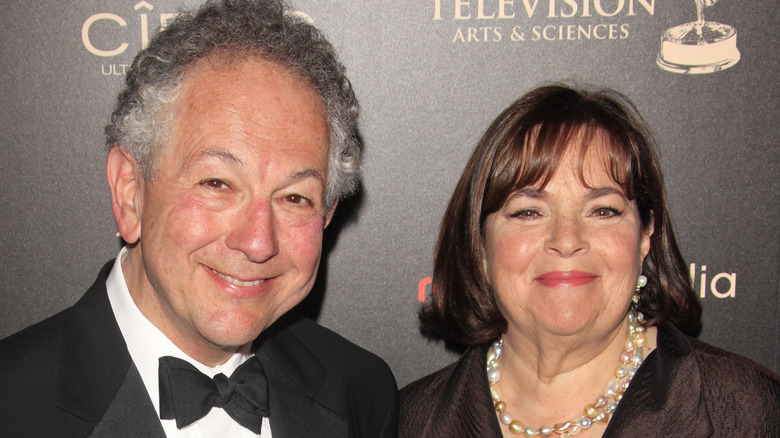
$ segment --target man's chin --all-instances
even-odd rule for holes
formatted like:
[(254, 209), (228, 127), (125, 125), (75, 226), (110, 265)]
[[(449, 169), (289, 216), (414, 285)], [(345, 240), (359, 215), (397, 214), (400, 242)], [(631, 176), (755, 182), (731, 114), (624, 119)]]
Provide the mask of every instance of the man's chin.
[(232, 315), (227, 318), (218, 318), (212, 321), (201, 333), (203, 337), (216, 347), (224, 351), (235, 351), (252, 342), (279, 317), (275, 315)]

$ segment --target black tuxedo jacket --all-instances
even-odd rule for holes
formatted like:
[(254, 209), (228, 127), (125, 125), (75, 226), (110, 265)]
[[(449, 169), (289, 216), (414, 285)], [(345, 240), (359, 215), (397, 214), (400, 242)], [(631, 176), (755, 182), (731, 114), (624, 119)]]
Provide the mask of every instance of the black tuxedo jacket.
[[(75, 305), (52, 317), (0, 341), (0, 435), (7, 437), (165, 437), (163, 429), (139, 374), (131, 359), (109, 303), (104, 283), (114, 263), (110, 262), (102, 270), (94, 284)], [(263, 333), (255, 342), (255, 353), (261, 361), (268, 377), (271, 413), (269, 418), (273, 435), (278, 438), (303, 437), (396, 437), (398, 410), (395, 381), (387, 365), (379, 358), (309, 320), (288, 313)]]

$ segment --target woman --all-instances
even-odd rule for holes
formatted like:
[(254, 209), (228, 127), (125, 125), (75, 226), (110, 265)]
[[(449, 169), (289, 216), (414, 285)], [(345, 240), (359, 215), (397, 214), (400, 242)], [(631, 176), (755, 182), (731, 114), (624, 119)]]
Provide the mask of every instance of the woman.
[(662, 176), (654, 142), (646, 124), (628, 99), (613, 91), (587, 92), (558, 84), (534, 89), (511, 105), (490, 126), (470, 158), (444, 216), (435, 255), (432, 302), (421, 311), (423, 330), (468, 348), (459, 361), (404, 388), (401, 393), (401, 437), (601, 436), (696, 437), (743, 433), (747, 436), (780, 436), (780, 379), (772, 372), (744, 358), (716, 349), (685, 335), (697, 332), (701, 311), (677, 245), (666, 206)]

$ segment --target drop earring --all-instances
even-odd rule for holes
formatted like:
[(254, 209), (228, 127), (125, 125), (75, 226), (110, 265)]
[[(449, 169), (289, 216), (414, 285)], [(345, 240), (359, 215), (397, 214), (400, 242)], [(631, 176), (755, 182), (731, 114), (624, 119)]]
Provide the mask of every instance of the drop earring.
[(637, 280), (637, 283), (635, 293), (632, 298), (632, 307), (636, 308), (639, 302), (640, 298), (640, 289), (645, 286), (646, 286), (647, 282), (647, 277), (643, 275), (640, 275)]

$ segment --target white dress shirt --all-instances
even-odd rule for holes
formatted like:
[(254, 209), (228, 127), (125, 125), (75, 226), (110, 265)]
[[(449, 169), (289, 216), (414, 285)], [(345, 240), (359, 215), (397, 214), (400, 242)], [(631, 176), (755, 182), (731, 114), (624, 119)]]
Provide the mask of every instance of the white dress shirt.
[[(184, 353), (142, 314), (131, 297), (122, 269), (121, 263), (126, 253), (126, 248), (121, 248), (106, 284), (109, 301), (131, 357), (139, 372), (159, 418), (159, 394), (158, 359), (163, 356), (171, 356), (187, 361), (200, 371), (210, 377), (222, 373), (228, 377), (246, 360), (253, 355), (250, 350), (251, 345), (247, 345), (229, 359), (225, 363), (212, 368), (201, 363)], [(223, 409), (214, 407), (205, 417), (182, 429), (178, 429), (174, 420), (160, 420), (167, 438), (271, 438), (271, 432), (268, 418), (263, 418), (262, 433), (258, 435), (234, 421)]]

